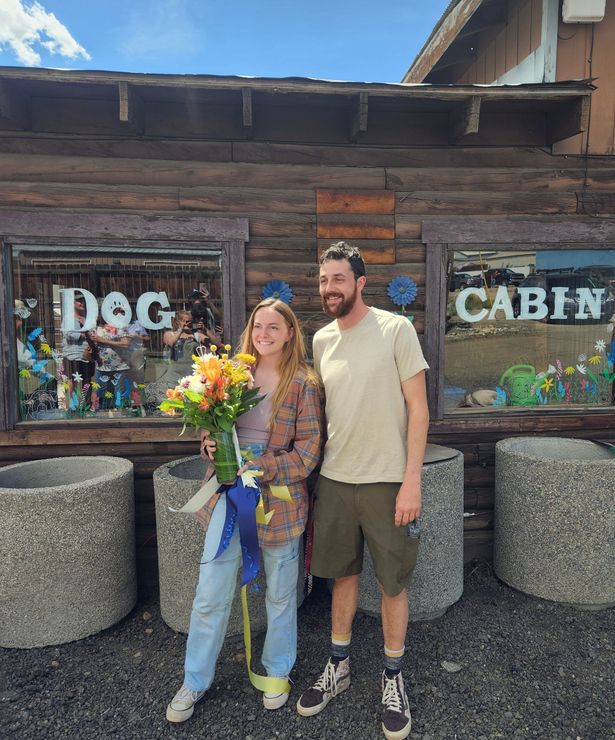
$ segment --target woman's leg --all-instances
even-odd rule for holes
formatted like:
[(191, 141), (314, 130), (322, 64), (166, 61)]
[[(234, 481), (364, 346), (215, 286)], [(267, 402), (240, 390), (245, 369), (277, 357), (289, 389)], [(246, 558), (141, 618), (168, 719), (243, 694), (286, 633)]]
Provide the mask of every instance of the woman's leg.
[(241, 552), (237, 528), (227, 549), (213, 562), (209, 562), (217, 551), (224, 523), (226, 508), (226, 498), (223, 494), (219, 500), (212, 515), (206, 534), (198, 584), (192, 610), (186, 650), (184, 684), (193, 691), (202, 691), (208, 689), (213, 680), (216, 662), (224, 640), (237, 581), (237, 574), (241, 559)]
[(283, 677), (289, 674), (296, 660), (297, 642), (297, 590), (300, 536), (282, 547), (263, 548), (262, 552), (266, 575), (267, 586), (266, 592), (267, 631), (262, 656), (262, 662), (269, 676)]

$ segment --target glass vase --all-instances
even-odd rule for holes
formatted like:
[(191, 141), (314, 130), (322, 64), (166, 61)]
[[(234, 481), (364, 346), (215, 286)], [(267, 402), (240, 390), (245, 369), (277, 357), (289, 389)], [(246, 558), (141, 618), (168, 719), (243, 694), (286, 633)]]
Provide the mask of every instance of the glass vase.
[(236, 479), (238, 468), (237, 459), (232, 432), (219, 431), (211, 433), (211, 438), (216, 442), (216, 450), (213, 456), (213, 462), (217, 479), (222, 484), (227, 484), (231, 483)]

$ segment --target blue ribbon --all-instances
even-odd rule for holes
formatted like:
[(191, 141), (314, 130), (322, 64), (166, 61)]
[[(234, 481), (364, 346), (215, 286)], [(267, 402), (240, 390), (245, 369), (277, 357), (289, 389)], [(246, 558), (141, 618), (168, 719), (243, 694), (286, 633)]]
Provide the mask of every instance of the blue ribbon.
[(236, 526), (239, 528), (239, 532), (242, 557), (242, 586), (255, 579), (260, 570), (260, 552), (255, 511), (259, 498), (260, 492), (258, 487), (245, 486), (239, 476), (232, 484), (225, 484), (220, 486), (218, 493), (226, 493), (227, 501), (225, 521), (217, 551), (212, 561), (221, 555), (228, 547)]

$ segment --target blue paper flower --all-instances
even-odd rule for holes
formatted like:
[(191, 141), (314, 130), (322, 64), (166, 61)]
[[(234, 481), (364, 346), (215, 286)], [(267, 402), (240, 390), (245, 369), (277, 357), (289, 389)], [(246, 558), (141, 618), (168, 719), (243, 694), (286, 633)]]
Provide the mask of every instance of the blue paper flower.
[(390, 282), (387, 289), (388, 295), (393, 303), (400, 306), (405, 306), (413, 302), (417, 295), (417, 287), (415, 282), (409, 276), (401, 275), (393, 278)]
[(261, 295), (262, 299), (273, 298), (283, 301), (288, 304), (292, 303), (293, 293), (289, 285), (285, 282), (280, 280), (274, 279), (265, 285), (262, 290)]

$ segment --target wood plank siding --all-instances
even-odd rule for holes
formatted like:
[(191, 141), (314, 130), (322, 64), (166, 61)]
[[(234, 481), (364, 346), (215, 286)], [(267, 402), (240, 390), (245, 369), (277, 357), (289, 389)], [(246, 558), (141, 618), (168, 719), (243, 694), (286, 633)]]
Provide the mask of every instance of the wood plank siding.
[[(50, 121), (45, 133), (18, 130), (17, 125), (0, 127), (0, 236), (2, 232), (2, 210), (28, 209), (40, 213), (55, 211), (83, 214), (84, 225), (92, 212), (161, 214), (170, 219), (199, 214), (210, 217), (243, 217), (249, 221), (249, 240), (246, 245), (246, 308), (250, 310), (259, 299), (261, 287), (273, 277), (287, 281), (294, 291), (293, 305), (309, 336), (327, 321), (321, 311), (317, 287), (317, 253), (331, 241), (346, 238), (355, 241), (364, 251), (368, 263), (367, 303), (392, 310), (385, 288), (393, 275), (408, 274), (418, 285), (418, 297), (411, 307), (419, 337), (424, 341), (426, 294), (426, 247), (422, 240), (422, 224), (436, 218), (518, 219), (587, 218), (579, 208), (580, 193), (590, 190), (603, 198), (595, 206), (603, 218), (615, 217), (615, 164), (612, 159), (554, 156), (544, 145), (544, 132), (511, 138), (517, 145), (492, 144), (404, 146), (406, 134), (395, 129), (388, 139), (378, 142), (378, 123), (369, 112), (367, 131), (359, 131), (357, 144), (326, 133), (331, 123), (316, 115), (322, 127), (322, 142), (304, 144), (289, 140), (288, 130), (274, 141), (245, 140), (241, 116), (237, 117), (237, 141), (190, 140), (190, 135), (206, 139), (212, 133), (196, 129), (180, 139), (156, 141), (124, 135), (110, 139), (108, 113), (91, 122), (92, 132), (85, 137), (58, 134), (71, 112), (47, 108), (31, 113)], [(142, 584), (156, 581), (156, 542), (152, 473), (159, 464), (197, 452), (195, 439), (177, 437), (178, 427), (161, 422), (125, 422), (102, 429), (94, 424), (22, 424), (12, 431), (0, 432), (0, 465), (53, 456), (83, 454), (120, 455), (134, 461), (139, 571)], [(559, 415), (557, 419), (529, 413), (521, 418), (458, 418), (432, 422), (430, 441), (460, 449), (465, 455), (466, 471), (466, 557), (490, 557), (493, 521), (494, 442), (512, 434), (556, 433), (587, 438), (613, 436), (613, 415)], [(252, 136), (257, 140), (263, 121), (258, 92), (253, 94)], [(497, 54), (509, 54), (507, 39), (495, 46)]]

